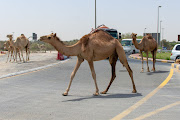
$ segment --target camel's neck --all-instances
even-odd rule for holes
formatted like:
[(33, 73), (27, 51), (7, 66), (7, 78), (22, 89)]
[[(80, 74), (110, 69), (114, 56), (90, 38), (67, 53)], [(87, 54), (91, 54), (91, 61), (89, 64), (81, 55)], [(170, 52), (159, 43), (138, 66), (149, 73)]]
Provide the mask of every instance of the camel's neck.
[(137, 41), (136, 38), (133, 38), (133, 43), (136, 49), (140, 49), (140, 46)]
[(62, 43), (61, 41), (57, 40), (57, 42), (50, 44), (53, 46), (54, 46), (57, 51), (64, 55), (69, 56), (78, 56), (76, 55), (80, 54), (81, 49), (81, 45), (80, 44), (76, 44), (71, 46), (67, 46)]
[(14, 42), (10, 37), (9, 43), (10, 41), (10, 46), (13, 46), (14, 48), (15, 44)]

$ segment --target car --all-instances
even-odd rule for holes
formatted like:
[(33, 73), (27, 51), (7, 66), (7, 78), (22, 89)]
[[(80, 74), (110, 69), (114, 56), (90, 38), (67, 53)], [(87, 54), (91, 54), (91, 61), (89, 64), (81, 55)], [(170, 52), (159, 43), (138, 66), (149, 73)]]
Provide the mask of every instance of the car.
[(180, 44), (177, 44), (173, 47), (170, 58), (171, 60), (175, 60), (176, 62), (176, 59), (180, 59)]
[[(135, 48), (134, 44), (132, 43), (132, 39), (122, 39), (121, 43), (125, 52), (125, 53), (132, 54), (140, 52), (139, 51), (139, 50)], [(138, 44), (141, 40), (142, 39), (137, 39)]]

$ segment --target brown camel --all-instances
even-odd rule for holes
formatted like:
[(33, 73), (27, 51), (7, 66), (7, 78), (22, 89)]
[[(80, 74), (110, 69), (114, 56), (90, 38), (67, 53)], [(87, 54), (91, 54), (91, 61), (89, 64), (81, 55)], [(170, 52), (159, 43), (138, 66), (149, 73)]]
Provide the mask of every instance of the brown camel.
[(10, 41), (11, 47), (12, 45), (15, 49), (15, 58), (17, 63), (17, 48), (21, 53), (21, 55), (23, 59), (23, 62), (25, 62), (23, 55), (23, 50), (25, 47), (26, 51), (26, 61), (30, 60), (29, 59), (30, 49), (29, 51), (30, 44), (29, 40), (23, 35), (25, 34), (21, 34), (21, 36), (20, 37), (16, 37), (18, 38), (14, 41), (13, 42), (11, 38)]
[(152, 55), (153, 59), (153, 66), (152, 71), (155, 71), (156, 53), (157, 51), (157, 43), (155, 39), (149, 34), (148, 34), (142, 38), (142, 40), (138, 43), (136, 39), (137, 38), (136, 35), (138, 34), (132, 33), (133, 44), (135, 45), (136, 49), (139, 49), (140, 51), (141, 56), (142, 60), (142, 68), (141, 72), (145, 71), (143, 69), (143, 57), (142, 52), (143, 50), (146, 54), (147, 60), (147, 72), (151, 72), (149, 71), (148, 60), (148, 52), (150, 51)]
[(4, 43), (4, 50), (8, 50), (8, 55), (6, 63), (8, 62), (9, 56), (10, 54), (11, 56), (9, 62), (11, 62), (12, 56), (15, 62), (14, 53), (13, 55), (14, 49), (11, 45), (10, 47), (10, 42), (8, 41)]
[(49, 35), (40, 37), (40, 40), (50, 44), (55, 47), (56, 50), (61, 53), (67, 56), (77, 56), (77, 62), (75, 67), (74, 70), (71, 75), (71, 79), (67, 89), (66, 90), (63, 94), (64, 96), (68, 95), (72, 81), (77, 71), (84, 59), (88, 61), (91, 70), (92, 76), (93, 78), (95, 83), (96, 91), (94, 95), (99, 95), (99, 91), (98, 86), (96, 82), (96, 73), (95, 73), (93, 61), (96, 61), (103, 60), (109, 57), (110, 58), (109, 60), (112, 67), (112, 75), (111, 80), (106, 90), (100, 93), (105, 94), (114, 80), (116, 76), (115, 71), (116, 62), (118, 57), (119, 57), (120, 61), (126, 68), (129, 73), (130, 77), (132, 81), (133, 87), (133, 93), (136, 93), (136, 89), (133, 78), (133, 73), (131, 69), (128, 64), (126, 56), (124, 51), (123, 48), (118, 40), (114, 38), (106, 32), (101, 30), (97, 30), (96, 32), (83, 36), (77, 43), (71, 46), (67, 46), (54, 34), (53, 33)]
[[(15, 48), (19, 56), (20, 62), (21, 60), (19, 49), (18, 49), (11, 45), (10, 41), (12, 41), (13, 37), (11, 34), (9, 35), (6, 36), (10, 39), (4, 44), (5, 47), (3, 48), (8, 50), (8, 55), (7, 62), (8, 60), (10, 51), (9, 53), (10, 50), (11, 52), (11, 58), (13, 56), (15, 62), (14, 54), (15, 52)], [(11, 59), (10, 60), (11, 62)]]

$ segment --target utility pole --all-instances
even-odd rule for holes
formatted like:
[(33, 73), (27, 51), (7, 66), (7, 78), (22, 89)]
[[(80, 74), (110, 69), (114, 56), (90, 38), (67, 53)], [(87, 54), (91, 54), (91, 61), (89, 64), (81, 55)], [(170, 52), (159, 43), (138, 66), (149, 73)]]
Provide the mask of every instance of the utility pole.
[(95, 1), (95, 30), (96, 28), (96, 0)]
[[(162, 39), (161, 38), (161, 27), (162, 19), (160, 22), (160, 44)], [(160, 46), (162, 46), (161, 44)]]
[(160, 36), (158, 36), (159, 30), (159, 8), (161, 8), (161, 6), (158, 6), (158, 12), (157, 25), (157, 40), (158, 46), (160, 44), (159, 41), (158, 37)]

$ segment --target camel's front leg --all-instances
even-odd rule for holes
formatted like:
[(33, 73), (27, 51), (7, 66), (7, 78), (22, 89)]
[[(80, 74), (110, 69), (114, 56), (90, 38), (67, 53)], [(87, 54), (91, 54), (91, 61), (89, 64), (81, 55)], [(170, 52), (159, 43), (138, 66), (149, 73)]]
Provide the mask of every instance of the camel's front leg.
[(110, 87), (116, 77), (115, 67), (116, 65), (117, 60), (117, 56), (113, 56), (112, 60), (110, 57), (109, 59), (111, 66), (112, 74), (111, 79), (107, 88), (105, 88), (107, 89), (102, 92), (100, 93), (102, 94), (106, 94)]
[(140, 51), (142, 63), (142, 67), (141, 72), (144, 72), (143, 65), (143, 61), (144, 63), (143, 59), (143, 55), (141, 49)]
[(150, 72), (148, 64), (148, 51), (146, 52), (147, 64), (147, 72)]
[(71, 86), (72, 81), (75, 75), (81, 64), (84, 60), (84, 59), (78, 57), (78, 59), (75, 67), (72, 73), (71, 74), (71, 79), (69, 83), (68, 87), (64, 93), (61, 95), (66, 96), (67, 96)]
[(10, 57), (10, 61), (9, 61), (10, 63), (13, 55), (13, 51), (10, 51), (11, 56)]
[(10, 51), (8, 51), (8, 55), (6, 63), (8, 62)]
[(96, 80), (96, 74), (94, 68), (93, 61), (88, 61), (91, 71), (92, 75), (93, 78), (95, 83), (96, 91), (93, 95), (95, 95), (95, 96), (99, 95), (99, 91)]

